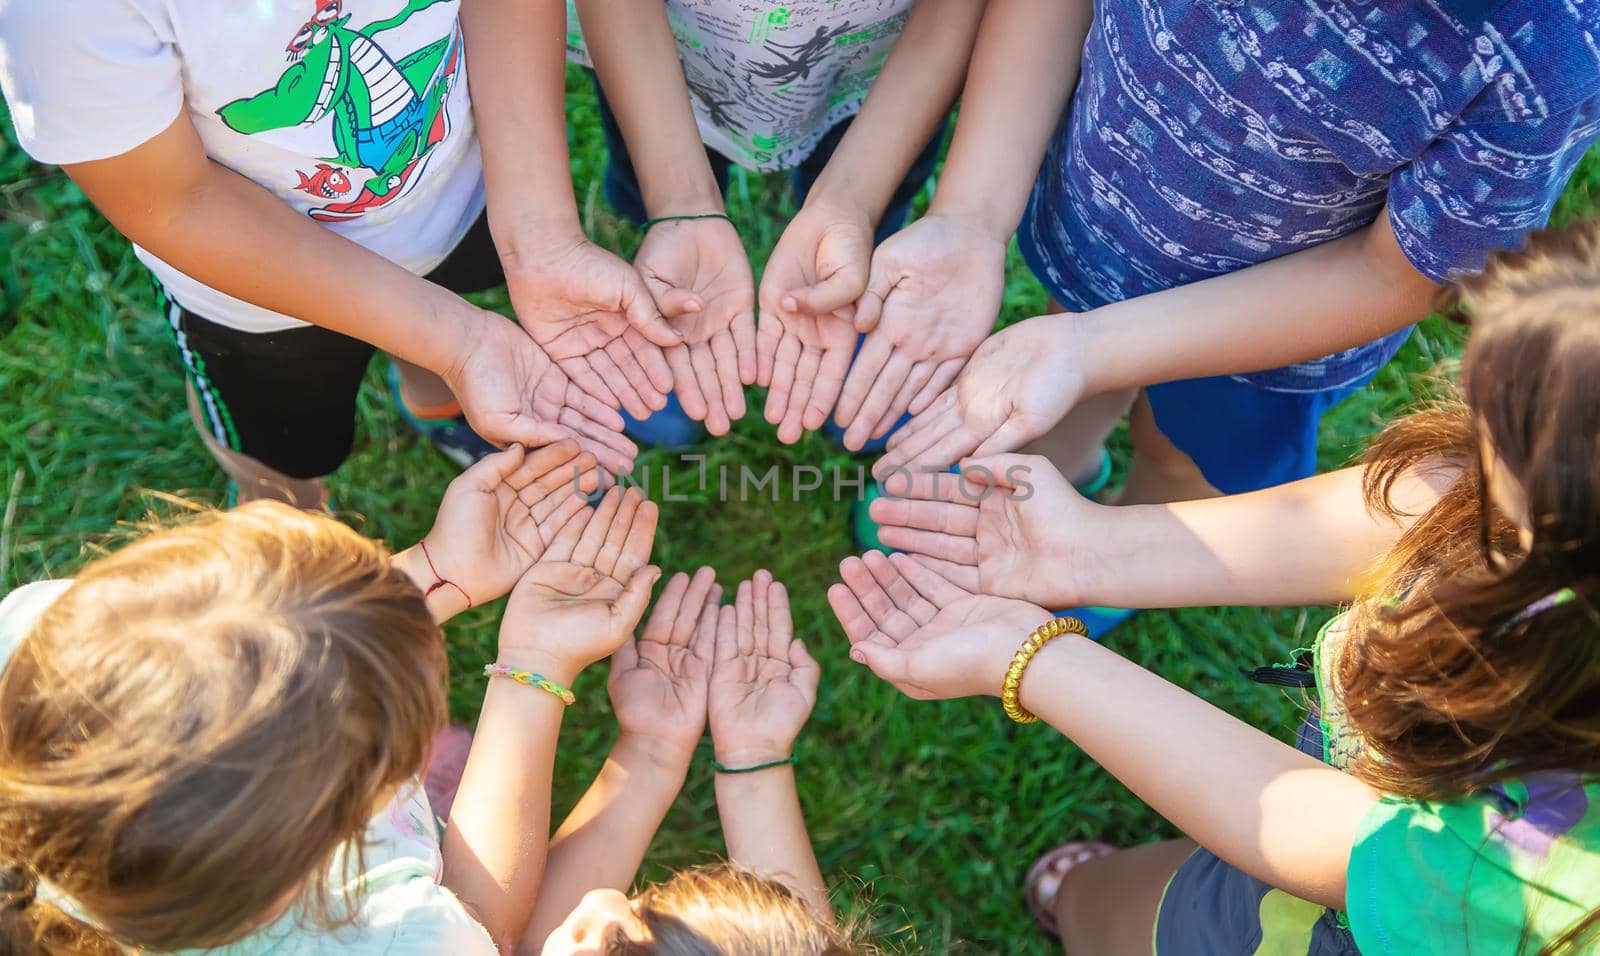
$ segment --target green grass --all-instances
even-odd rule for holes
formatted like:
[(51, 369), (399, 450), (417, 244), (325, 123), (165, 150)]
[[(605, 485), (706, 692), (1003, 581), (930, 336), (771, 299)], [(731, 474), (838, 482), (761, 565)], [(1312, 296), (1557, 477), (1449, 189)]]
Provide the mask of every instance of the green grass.
[[(1137, 843), (1173, 832), (1071, 744), (1044, 728), (1011, 726), (994, 701), (910, 702), (851, 663), (823, 595), (840, 559), (852, 552), (847, 506), (820, 492), (795, 500), (786, 486), (776, 501), (717, 504), (707, 493), (664, 504), (656, 557), (668, 573), (710, 563), (727, 583), (767, 566), (791, 588), (798, 629), (825, 668), (822, 696), (800, 744), (802, 794), (823, 868), (891, 940), (917, 952), (1054, 952), (1032, 927), (1020, 903), (1021, 873), (1036, 854), (1065, 839), (1091, 837)], [(151, 489), (221, 504), (224, 484), (187, 421), (180, 367), (144, 273), (126, 245), (59, 170), (34, 165), (17, 149), (7, 120), (0, 146), (0, 518), (0, 589), (75, 571), (119, 527), (158, 506)], [(1237, 668), (1278, 661), (1311, 639), (1327, 611), (1226, 608), (1144, 613), (1115, 634), (1113, 647), (1258, 726), (1287, 732), (1296, 710), (1285, 694), (1246, 683)], [(356, 450), (331, 483), (345, 518), (364, 532), (404, 546), (426, 530), (451, 469), (389, 410), (376, 362), (363, 393)], [(1381, 424), (1407, 408), (1428, 371), (1459, 352), (1460, 332), (1431, 319), (1369, 389), (1329, 415), (1320, 448), (1325, 467), (1347, 463)], [(581, 678), (557, 766), (557, 810), (569, 808), (597, 768), (614, 733), (599, 668)], [(592, 236), (627, 255), (638, 235), (608, 212), (597, 193), (604, 156), (588, 82), (571, 77), (569, 108), (579, 203)], [(713, 858), (721, 851), (708, 764), (703, 758), (653, 847), (645, 877)], [(726, 439), (700, 447), (711, 468), (809, 464), (854, 475), (858, 463), (820, 436), (784, 448), (754, 413)], [(785, 178), (736, 173), (728, 202), (758, 268), (793, 209)], [(498, 607), (476, 609), (449, 627), (455, 714), (470, 720), (482, 693), (481, 665), (492, 657)], [(1012, 254), (1005, 317), (1011, 321), (1043, 310), (1045, 294)], [(1592, 214), (1600, 186), (1600, 163), (1590, 157), (1563, 201), (1560, 217)], [(669, 456), (650, 452), (642, 464), (658, 470)]]

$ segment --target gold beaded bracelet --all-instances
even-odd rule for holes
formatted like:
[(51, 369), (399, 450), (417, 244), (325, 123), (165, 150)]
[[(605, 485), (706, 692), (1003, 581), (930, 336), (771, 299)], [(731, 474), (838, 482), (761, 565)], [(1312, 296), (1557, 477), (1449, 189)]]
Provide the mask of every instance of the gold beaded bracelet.
[(1001, 699), (1006, 715), (1018, 724), (1029, 724), (1037, 722), (1039, 718), (1021, 707), (1019, 700), (1020, 684), (1024, 672), (1033, 657), (1045, 643), (1065, 633), (1071, 633), (1087, 636), (1087, 628), (1082, 621), (1074, 617), (1066, 616), (1054, 618), (1034, 630), (1015, 654), (1004, 678)]

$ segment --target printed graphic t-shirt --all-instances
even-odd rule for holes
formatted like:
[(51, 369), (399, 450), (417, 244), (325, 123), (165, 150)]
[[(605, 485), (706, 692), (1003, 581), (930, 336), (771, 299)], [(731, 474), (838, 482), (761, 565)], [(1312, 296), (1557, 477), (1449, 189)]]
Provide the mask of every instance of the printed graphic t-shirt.
[[(21, 146), (40, 163), (70, 164), (115, 157), (146, 142), (187, 111), (210, 158), (264, 187), (303, 215), (420, 275), (439, 265), (483, 209), (483, 191), (456, 0), (266, 0), (221, 4), (207, 0), (0, 0), (0, 79)], [(140, 248), (138, 254), (182, 306), (220, 323), (248, 331), (274, 331), (306, 324), (207, 287)], [(297, 281), (266, 260), (257, 268), (281, 282)]]
[[(664, 0), (704, 143), (742, 167), (765, 172), (791, 168), (805, 160), (828, 129), (857, 112), (907, 20), (913, 0), (794, 0), (781, 4), (740, 0)], [(568, 53), (572, 61), (592, 67), (572, 1), (568, 2)]]
[[(1479, 793), (1444, 802), (1387, 795), (1363, 818), (1347, 869), (1346, 921), (1360, 952), (1369, 956), (1534, 952), (1600, 906), (1600, 781), (1567, 772), (1549, 772), (1501, 782)], [(1326, 626), (1317, 644), (1316, 663), (1325, 761), (1343, 770), (1362, 752), (1358, 737), (1346, 725), (1332, 676), (1346, 635), (1343, 615)]]
[[(1057, 299), (1076, 312), (1223, 274), (1345, 235), (1372, 222), (1385, 205), (1400, 247), (1419, 272), (1439, 282), (1480, 267), (1489, 252), (1544, 224), (1575, 163), (1600, 133), (1600, 3), (1551, 0), (1120, 0), (1097, 4), (1082, 60), (1081, 81), (1041, 170), (1017, 240), (1030, 267)], [(1379, 342), (1287, 368), (1238, 376), (1242, 381), (1281, 391), (1320, 391), (1359, 381), (1392, 356), (1404, 332)]]
[[(498, 952), (486, 930), (470, 915), (456, 897), (437, 882), (443, 870), (438, 830), (420, 780), (414, 780), (372, 819), (364, 833), (366, 870), (357, 872), (350, 868), (345, 854), (337, 854), (329, 878), (335, 907), (344, 899), (358, 901), (355, 923), (332, 934), (303, 924), (300, 913), (292, 911), (240, 941), (220, 948), (184, 951), (183, 956), (259, 956), (270, 954), (314, 956), (431, 956), (446, 953), (462, 956), (493, 956)], [(0, 601), (0, 671), (46, 610), (71, 586), (71, 579), (36, 582), (16, 589)], [(51, 899), (69, 912), (75, 907), (69, 899)]]

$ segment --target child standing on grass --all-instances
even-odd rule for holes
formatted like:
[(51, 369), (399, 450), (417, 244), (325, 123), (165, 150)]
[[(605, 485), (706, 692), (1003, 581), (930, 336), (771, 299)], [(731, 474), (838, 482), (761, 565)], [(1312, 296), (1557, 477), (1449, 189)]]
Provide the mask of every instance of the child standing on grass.
[[(204, 439), (245, 500), (269, 496), (313, 507), (326, 497), (322, 479), (345, 459), (353, 441), (356, 395), (374, 348), (395, 357), (401, 409), (457, 462), (468, 463), (497, 445), (579, 437), (612, 468), (626, 467), (632, 454), (615, 407), (649, 413), (672, 382), (657, 346), (680, 341), (654, 314), (642, 283), (625, 263), (572, 236), (576, 230), (561, 105), (561, 5), (551, 0), (508, 14), (489, 2), (462, 12), (459, 0), (271, 0), (225, 14), (204, 0), (88, 0), (67, 13), (49, 0), (13, 0), (0, 6), (0, 78), (21, 146), (40, 162), (61, 164), (151, 270), (188, 374), (192, 414)], [(495, 287), (510, 277), (520, 310), (521, 328), (457, 295)], [(488, 106), (469, 96), (468, 45), (484, 55), (470, 86), (484, 88)], [(550, 69), (509, 94), (540, 61)], [(507, 35), (524, 38), (524, 48), (506, 51)], [(494, 185), (485, 218), (485, 168)]]
[[(599, 776), (551, 841), (545, 884), (521, 952), (551, 956), (706, 953), (760, 953), (775, 956), (863, 956), (876, 950), (836, 923), (804, 822), (795, 783), (795, 741), (816, 700), (820, 669), (794, 634), (786, 589), (764, 570), (739, 585), (733, 605), (718, 607), (721, 592), (709, 567), (691, 576), (680, 574), (668, 582), (646, 628), (613, 657), (609, 688), (621, 732)], [(690, 869), (629, 899), (625, 895), (658, 827), (679, 792), (708, 723), (713, 747), (717, 803), (727, 847), (728, 864)]]
[[(840, 407), (854, 443), (886, 430), (908, 406), (921, 414), (898, 433), (880, 471), (902, 464), (946, 467), (963, 456), (1035, 447), (1075, 481), (1089, 484), (1104, 467), (1103, 439), (1137, 395), (1130, 423), (1135, 452), (1123, 501), (1165, 501), (1264, 488), (1314, 473), (1318, 422), (1329, 408), (1362, 386), (1398, 350), (1411, 325), (1430, 311), (1439, 284), (1481, 267), (1488, 253), (1543, 225), (1576, 163), (1600, 131), (1600, 13), (1593, 5), (1537, 0), (1253, 3), (1242, 0), (1131, 0), (1107, 3), (1026, 1), (987, 6), (950, 155), (928, 216), (878, 248), (864, 312), (877, 326)], [(1000, 301), (1005, 242), (1013, 232), (1031, 269), (1065, 313), (1026, 320), (984, 341)], [(877, 374), (893, 354), (919, 363), (972, 360), (947, 391), (906, 389), (908, 362), (897, 375)], [(1018, 62), (1052, 64), (1043, 76), (1013, 67)]]
[[(916, 530), (929, 555), (850, 559), (830, 597), (854, 644), (851, 656), (914, 697), (1000, 694), (1015, 720), (1045, 719), (1189, 836), (1123, 851), (1080, 841), (1048, 853), (1030, 872), (1029, 904), (1072, 953), (1163, 953), (1563, 954), (1595, 951), (1600, 933), (1600, 458), (1600, 228), (1536, 236), (1523, 253), (1503, 254), (1462, 287), (1474, 328), (1461, 368), (1465, 405), (1421, 412), (1390, 426), (1360, 467), (1241, 497), (1109, 509), (1082, 501), (1043, 458), (1005, 455), (968, 462), (984, 502), (923, 486), (922, 500), (883, 503), (883, 517)], [(1352, 603), (1292, 665), (1263, 672), (1265, 682), (1306, 688), (1313, 708), (1293, 748), (1247, 726), (1109, 651), (1062, 630), (1042, 606), (1101, 599), (1160, 605)], [(1031, 495), (1012, 495), (981, 477), (1024, 467)]]
[[(602, 124), (610, 151), (604, 191), (615, 209), (647, 231), (634, 261), (668, 321), (685, 336), (684, 344), (666, 350), (679, 403), (629, 432), (656, 445), (696, 441), (701, 423), (718, 436), (745, 413), (743, 385), (770, 386), (765, 414), (786, 444), (825, 424), (857, 344), (850, 313), (866, 285), (873, 244), (899, 228), (938, 160), (947, 113), (961, 84), (982, 5), (962, 0), (804, 0), (782, 4), (705, 0), (650, 0), (636, 4), (575, 0), (572, 56), (596, 70)], [(724, 213), (723, 194), (732, 164), (760, 172), (791, 170), (799, 210), (772, 250), (757, 294), (743, 243)]]
[[(614, 652), (639, 621), (659, 571), (647, 565), (658, 515), (654, 505), (614, 489), (592, 510), (576, 489), (598, 483), (595, 461), (570, 441), (525, 454), (518, 446), (486, 458), (450, 484), (433, 529), (414, 547), (395, 555), (328, 518), (263, 501), (157, 532), (88, 565), (75, 580), (29, 584), (0, 604), (0, 648), (8, 659), (0, 676), (0, 950), (57, 956), (129, 952), (490, 954), (510, 950), (528, 923), (544, 865), (553, 755), (572, 680), (583, 667)], [(443, 838), (418, 780), (432, 735), (445, 719), (445, 648), (438, 622), (510, 591), (473, 748)]]

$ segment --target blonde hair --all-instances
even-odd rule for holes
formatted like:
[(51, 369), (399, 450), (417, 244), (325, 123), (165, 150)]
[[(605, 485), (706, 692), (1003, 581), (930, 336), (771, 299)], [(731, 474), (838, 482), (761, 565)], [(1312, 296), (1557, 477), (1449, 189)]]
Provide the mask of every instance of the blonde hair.
[[(379, 800), (422, 770), (432, 733), (445, 719), (443, 642), (416, 586), (391, 564), (385, 548), (331, 519), (260, 501), (226, 513), (208, 512), (89, 564), (29, 633), (0, 677), (0, 947), (7, 952), (94, 954), (213, 947), (237, 940), (292, 904), (323, 926), (337, 923), (325, 875), (341, 848), (352, 844), (359, 865), (359, 839)], [(73, 902), (65, 908), (40, 891), (41, 880)]]
[(877, 956), (877, 948), (859, 939), (853, 929), (819, 917), (787, 886), (725, 863), (680, 871), (666, 883), (649, 887), (634, 899), (635, 911), (648, 931), (647, 941), (614, 940), (607, 951), (608, 956)]

